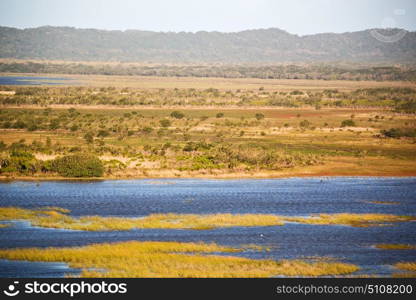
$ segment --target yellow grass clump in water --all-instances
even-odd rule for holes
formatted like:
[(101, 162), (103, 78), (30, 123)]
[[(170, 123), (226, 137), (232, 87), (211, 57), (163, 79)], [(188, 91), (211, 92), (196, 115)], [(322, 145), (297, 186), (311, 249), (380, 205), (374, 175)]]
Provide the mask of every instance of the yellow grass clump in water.
[(9, 224), (0, 224), (0, 228), (6, 228), (12, 226)]
[(397, 263), (393, 266), (399, 269), (407, 271), (416, 272), (416, 262), (401, 262)]
[(89, 216), (74, 218), (65, 214), (66, 211), (58, 210), (52, 208), (36, 210), (30, 210), (13, 207), (0, 207), (0, 220), (6, 220), (21, 219), (30, 221), (33, 225), (42, 227), (67, 229), (96, 231), (105, 230), (130, 230), (136, 228), (184, 229), (210, 229), (218, 227), (247, 226), (268, 226), (283, 225), (283, 222), (276, 216), (272, 215), (250, 214), (235, 215), (231, 214), (195, 215), (191, 214), (155, 214), (140, 218), (129, 218)]
[(239, 249), (221, 246), (214, 244), (166, 242), (143, 242), (132, 241), (116, 243), (96, 244), (82, 247), (70, 248), (49, 248), (45, 249), (37, 248), (9, 249), (0, 250), (0, 259), (57, 262), (66, 262), (71, 267), (82, 269), (81, 277), (255, 277), (288, 276), (306, 276), (310, 277), (332, 275), (337, 275), (353, 273), (360, 268), (351, 264), (336, 262), (307, 262), (299, 260), (287, 260), (279, 262), (271, 260), (260, 260), (231, 256), (209, 255), (207, 253), (230, 252), (239, 252)]
[(285, 217), (284, 219), (285, 221), (296, 222), (305, 224), (322, 225), (343, 225), (359, 227), (382, 226), (389, 223), (404, 222), (411, 221), (415, 221), (416, 217), (408, 216), (402, 216), (387, 214), (359, 214), (341, 213), (336, 214), (321, 214), (313, 215), (310, 217)]
[(377, 204), (392, 205), (397, 205), (401, 204), (399, 202), (387, 201), (364, 201), (364, 202), (373, 204)]
[(105, 217), (99, 216), (85, 216), (78, 218), (67, 216), (68, 210), (60, 208), (49, 207), (41, 209), (32, 210), (13, 207), (0, 207), (0, 220), (26, 220), (37, 226), (49, 228), (95, 231), (143, 229), (147, 228), (160, 229), (185, 229), (204, 230), (222, 227), (249, 226), (271, 226), (284, 225), (284, 222), (295, 222), (314, 225), (344, 225), (360, 227), (377, 226), (385, 225), (386, 223), (403, 222), (416, 220), (416, 217), (381, 214), (324, 214), (314, 215), (310, 217), (292, 217), (261, 214), (210, 214), (206, 215), (188, 214), (154, 214), (140, 218)]
[(399, 273), (395, 273), (391, 276), (393, 277), (398, 278), (416, 278), (416, 262), (399, 262), (394, 265), (394, 267), (401, 270), (406, 271), (406, 272)]
[(402, 244), (376, 244), (375, 247), (379, 249), (388, 250), (414, 250), (416, 249), (416, 245)]

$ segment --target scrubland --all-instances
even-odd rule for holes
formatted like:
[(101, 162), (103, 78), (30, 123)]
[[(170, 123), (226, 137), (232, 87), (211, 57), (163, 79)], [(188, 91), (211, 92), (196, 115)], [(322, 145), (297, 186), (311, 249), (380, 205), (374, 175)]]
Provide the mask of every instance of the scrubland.
[[(365, 82), (362, 88), (354, 89), (350, 81), (339, 81), (339, 88), (326, 88), (323, 80), (315, 87), (306, 81), (303, 85), (294, 80), (292, 86), (275, 84), (262, 80), (245, 88), (200, 88), (200, 79), (180, 79), (193, 88), (147, 88), (145, 80), (140, 88), (140, 82), (132, 87), (118, 87), (80, 86), (26, 87), (4, 86), (0, 88), (4, 93), (0, 94), (0, 172), (2, 177), (50, 178), (67, 177), (102, 176), (108, 178), (183, 177), (214, 177), (218, 178), (351, 175), (372, 176), (410, 176), (416, 174), (416, 143), (415, 90), (411, 83), (394, 82), (394, 87), (385, 82)], [(86, 154), (98, 157), (102, 163), (102, 172), (82, 172), (60, 171), (50, 166), (53, 160), (66, 155)], [(173, 84), (174, 78), (159, 79), (162, 85), (166, 80)], [(237, 79), (224, 79), (239, 87)]]

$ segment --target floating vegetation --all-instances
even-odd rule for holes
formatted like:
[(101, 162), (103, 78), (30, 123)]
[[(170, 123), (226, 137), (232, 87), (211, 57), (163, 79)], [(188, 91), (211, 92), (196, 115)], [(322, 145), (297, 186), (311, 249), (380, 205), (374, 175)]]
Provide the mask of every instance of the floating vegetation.
[(0, 228), (7, 228), (11, 226), (11, 224), (0, 224)]
[(375, 247), (379, 249), (388, 250), (416, 250), (416, 245), (402, 244), (376, 244)]
[(215, 244), (167, 242), (143, 242), (132, 241), (128, 242), (95, 244), (83, 247), (65, 248), (25, 248), (0, 250), (0, 259), (54, 262), (58, 261), (68, 263), (70, 267), (83, 269), (80, 277), (260, 277), (283, 276), (303, 276), (310, 277), (349, 274), (356, 271), (360, 268), (352, 264), (337, 262), (308, 262), (300, 260), (287, 260), (279, 261), (254, 259), (232, 256), (211, 255), (210, 253), (230, 253), (243, 251), (239, 249), (226, 247)]
[(27, 220), (33, 225), (48, 228), (94, 231), (126, 230), (137, 229), (182, 229), (207, 230), (216, 228), (245, 226), (249, 227), (254, 226), (280, 226), (287, 222), (294, 222), (313, 225), (342, 225), (359, 227), (380, 226), (397, 222), (416, 221), (416, 217), (381, 214), (320, 214), (309, 217), (292, 217), (261, 214), (208, 214), (204, 215), (190, 214), (154, 214), (139, 218), (104, 217), (100, 216), (85, 216), (77, 218), (67, 215), (69, 211), (65, 209), (50, 207), (32, 210), (15, 207), (0, 207), (0, 220)]

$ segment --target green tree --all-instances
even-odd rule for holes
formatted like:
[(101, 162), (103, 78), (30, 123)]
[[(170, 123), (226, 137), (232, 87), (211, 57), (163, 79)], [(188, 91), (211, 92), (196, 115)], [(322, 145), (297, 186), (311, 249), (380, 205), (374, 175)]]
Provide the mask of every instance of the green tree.
[(67, 155), (56, 159), (52, 161), (52, 167), (54, 171), (58, 172), (61, 176), (68, 177), (101, 177), (104, 172), (104, 168), (102, 163), (100, 159), (94, 155), (84, 154), (77, 154), (73, 155)]

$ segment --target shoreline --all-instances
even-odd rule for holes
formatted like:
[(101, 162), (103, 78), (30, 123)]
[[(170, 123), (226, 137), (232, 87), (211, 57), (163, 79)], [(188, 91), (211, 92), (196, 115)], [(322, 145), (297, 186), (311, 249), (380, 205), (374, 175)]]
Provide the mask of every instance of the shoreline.
[(45, 181), (70, 181), (74, 182), (79, 181), (83, 182), (94, 181), (112, 181), (135, 180), (175, 180), (173, 179), (181, 180), (185, 179), (216, 180), (247, 180), (278, 179), (301, 178), (407, 178), (416, 177), (416, 173), (411, 173), (409, 174), (353, 174), (355, 175), (349, 174), (300, 174), (273, 176), (263, 176), (259, 175), (249, 176), (233, 176), (231, 173), (230, 176), (182, 176), (178, 177), (146, 176), (104, 177), (82, 177), (78, 178), (70, 177), (47, 177), (25, 176), (20, 176), (10, 177), (0, 176), (0, 183), (18, 181), (26, 181), (30, 182)]

